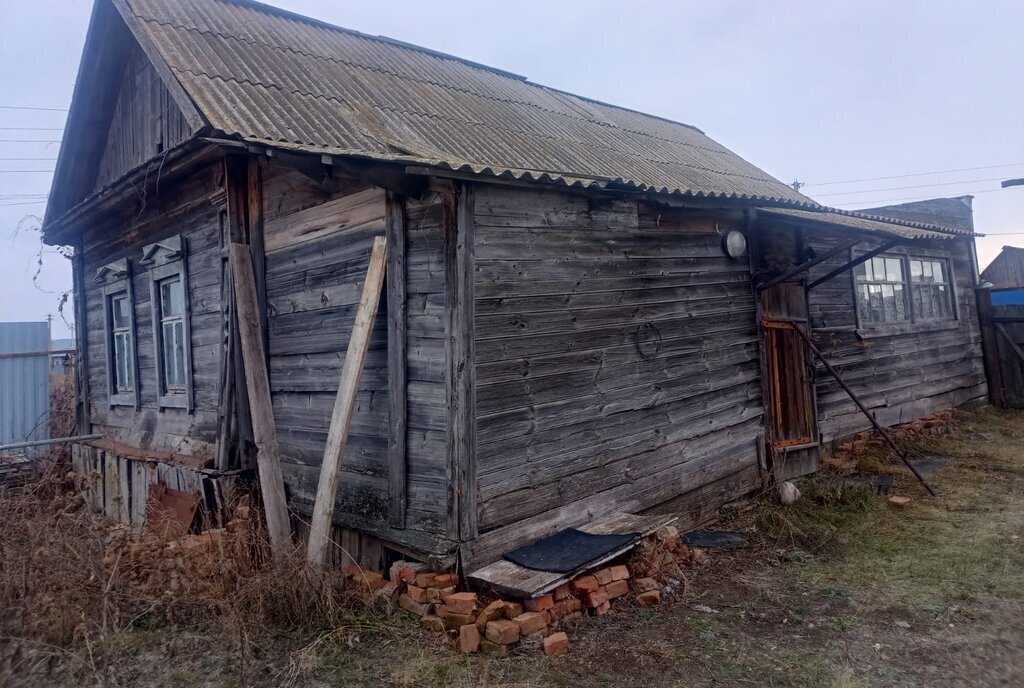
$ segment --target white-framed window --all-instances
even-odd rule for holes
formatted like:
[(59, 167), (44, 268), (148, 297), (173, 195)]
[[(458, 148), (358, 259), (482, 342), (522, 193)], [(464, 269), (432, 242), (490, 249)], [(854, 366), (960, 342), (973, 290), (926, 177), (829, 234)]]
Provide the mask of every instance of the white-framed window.
[(921, 323), (951, 321), (957, 318), (950, 267), (947, 259), (908, 255), (882, 254), (857, 265), (853, 271), (858, 320), (863, 327), (892, 323)]
[(178, 235), (144, 247), (142, 262), (150, 267), (151, 301), (154, 349), (159, 407), (193, 410), (189, 292), (187, 266), (183, 240)]
[(130, 268), (127, 258), (100, 267), (94, 280), (102, 286), (105, 342), (106, 346), (107, 392), (109, 406), (130, 406), (138, 408), (139, 400), (139, 383), (137, 369), (136, 340), (134, 309), (135, 305)]

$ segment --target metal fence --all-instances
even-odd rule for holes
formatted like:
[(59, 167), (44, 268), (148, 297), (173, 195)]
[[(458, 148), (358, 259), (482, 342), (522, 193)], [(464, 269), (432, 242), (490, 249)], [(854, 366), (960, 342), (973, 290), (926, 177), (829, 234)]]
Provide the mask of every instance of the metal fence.
[(0, 445), (22, 441), (48, 438), (50, 430), (50, 406), (49, 395), (50, 363), (50, 335), (48, 322), (1, 322), (0, 327)]

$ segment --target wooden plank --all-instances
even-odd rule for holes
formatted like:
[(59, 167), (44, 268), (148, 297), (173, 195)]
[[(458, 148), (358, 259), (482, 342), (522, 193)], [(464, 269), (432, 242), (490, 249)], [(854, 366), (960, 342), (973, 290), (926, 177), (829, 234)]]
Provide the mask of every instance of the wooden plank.
[(113, 452), (101, 451), (103, 463), (104, 489), (104, 512), (107, 517), (118, 522), (120, 518), (120, 504), (122, 497), (120, 489), (120, 482), (117, 457)]
[(387, 243), (385, 237), (378, 237), (374, 242), (365, 280), (363, 294), (349, 341), (324, 455), (311, 521), (307, 552), (307, 559), (312, 565), (323, 566), (327, 560), (330, 541), (332, 516), (343, 454), (351, 422), (358, 385), (381, 295), (387, 251)]
[(477, 537), (478, 521), (476, 466), (476, 379), (474, 309), (475, 185), (463, 182), (458, 188), (454, 224), (446, 228), (446, 254), (447, 333), (449, 372), (447, 376), (448, 408), (448, 440), (449, 464), (458, 505), (449, 513), (461, 541), (469, 541)]
[(404, 199), (389, 192), (386, 199), (387, 281), (388, 342), (387, 351), (388, 425), (389, 440), (388, 449), (389, 521), (392, 527), (404, 528), (407, 497), (407, 425), (408, 410), (407, 357), (408, 352), (407, 333), (406, 240), (405, 212)]
[(1024, 364), (1024, 352), (1011, 336), (1002, 322), (995, 322), (994, 326), (996, 330), (1006, 341), (1010, 346), (1012, 350), (1020, 361)]
[(133, 462), (128, 459), (118, 457), (117, 461), (118, 479), (118, 488), (120, 495), (120, 500), (118, 506), (118, 518), (121, 523), (127, 525), (131, 525), (132, 521), (131, 512), (131, 489), (132, 467)]
[(290, 544), (290, 529), (284, 485), (279, 460), (275, 425), (272, 406), (258, 298), (249, 247), (244, 244), (232, 243), (230, 249), (230, 259), (234, 281), (234, 293), (237, 306), (241, 351), (256, 448), (260, 482), (267, 522), (268, 532), (275, 555), (282, 556)]
[(500, 593), (522, 598), (530, 598), (545, 594), (588, 570), (594, 569), (636, 547), (643, 538), (672, 523), (679, 518), (674, 515), (652, 515), (644, 516), (622, 513), (613, 513), (591, 523), (580, 526), (580, 530), (594, 534), (619, 534), (636, 533), (636, 538), (610, 552), (567, 573), (546, 572), (526, 568), (509, 561), (501, 559), (468, 574), (468, 578), (478, 584), (487, 586)]

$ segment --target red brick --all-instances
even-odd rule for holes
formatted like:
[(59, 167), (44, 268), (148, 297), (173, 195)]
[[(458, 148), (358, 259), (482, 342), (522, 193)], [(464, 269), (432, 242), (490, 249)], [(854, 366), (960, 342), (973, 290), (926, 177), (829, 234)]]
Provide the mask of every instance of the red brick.
[(430, 572), (421, 572), (416, 574), (415, 579), (415, 585), (422, 588), (426, 588), (435, 587), (436, 573)]
[(611, 611), (611, 607), (609, 602), (605, 601), (594, 608), (594, 613), (597, 615), (603, 615)]
[(477, 597), (476, 593), (468, 592), (454, 592), (447, 595), (443, 598), (445, 604), (452, 612), (460, 614), (473, 614), (477, 606)]
[(555, 621), (571, 613), (582, 609), (582, 603), (579, 599), (570, 597), (556, 602), (554, 608), (548, 611), (549, 616)]
[(657, 606), (660, 602), (660, 591), (655, 590), (643, 592), (637, 595), (636, 600), (639, 607), (652, 607)]
[(418, 616), (423, 616), (427, 614), (431, 611), (432, 605), (417, 603), (410, 598), (407, 594), (404, 594), (399, 597), (399, 606), (403, 609)]
[(406, 595), (414, 602), (418, 604), (423, 604), (428, 603), (427, 590), (409, 584), (406, 589)]
[(536, 612), (528, 611), (516, 617), (513, 621), (519, 625), (519, 629), (520, 635), (526, 636), (544, 630), (548, 623), (548, 617), (546, 612)]
[(583, 603), (588, 607), (595, 608), (602, 604), (607, 603), (608, 597), (604, 588), (602, 587), (595, 591), (586, 593), (583, 598)]
[(449, 629), (457, 629), (474, 623), (474, 618), (472, 614), (463, 614), (454, 612), (449, 607), (438, 615), (443, 619), (445, 627)]
[(566, 583), (557, 587), (554, 592), (553, 595), (556, 601), (564, 599), (570, 597), (572, 593), (572, 589), (570, 584)]
[(457, 586), (459, 582), (459, 578), (458, 575), (451, 573), (442, 573), (436, 575), (434, 585), (439, 588), (445, 588)]
[(891, 506), (902, 509), (907, 507), (911, 504), (912, 500), (911, 498), (905, 496), (893, 495), (888, 500)]
[(353, 583), (359, 587), (370, 592), (373, 592), (383, 587), (387, 581), (380, 574), (368, 570), (364, 570), (351, 578)]
[(514, 643), (518, 640), (520, 635), (519, 626), (516, 622), (506, 619), (498, 619), (487, 623), (485, 633), (487, 640), (499, 644), (506, 645)]
[(480, 651), (484, 654), (505, 657), (509, 656), (510, 652), (510, 645), (495, 643), (486, 639), (481, 639), (480, 644)]
[(601, 585), (595, 576), (583, 576), (572, 581), (573, 590), (578, 593), (587, 593), (597, 590)]
[(554, 607), (554, 599), (552, 595), (549, 594), (538, 597), (524, 600), (524, 606), (527, 611), (534, 612), (546, 611)]
[[(611, 566), (612, 581), (618, 581), (630, 579), (630, 573), (628, 567), (625, 565), (617, 565), (612, 567)], [(677, 540), (672, 542), (678, 542)]]
[(468, 624), (460, 627), (458, 641), (460, 653), (471, 654), (480, 650), (480, 632), (476, 625), (472, 624)]
[(545, 638), (543, 643), (545, 656), (557, 656), (566, 654), (569, 649), (569, 642), (566, 633), (562, 632), (558, 632), (552, 634)]
[(629, 586), (627, 580), (614, 580), (605, 587), (606, 595), (609, 600), (615, 599), (629, 593)]
[(612, 570), (608, 568), (597, 570), (594, 574), (593, 574), (600, 584), (601, 585), (606, 585), (611, 582), (612, 582), (613, 578)]
[(503, 617), (505, 613), (506, 603), (502, 600), (496, 600), (485, 606), (480, 612), (477, 617), (476, 624), (480, 632), (484, 631), (486, 624), (490, 621), (498, 619)]
[(454, 593), (455, 589), (454, 587), (444, 588), (439, 588), (433, 587), (427, 589), (427, 597), (429, 602), (436, 603), (440, 603), (444, 601), (444, 598)]
[(504, 617), (509, 620), (513, 619), (524, 612), (524, 608), (522, 604), (509, 601), (504, 602)]
[(565, 615), (559, 621), (559, 625), (567, 625), (571, 626), (580, 621), (583, 617), (582, 611), (575, 611)]

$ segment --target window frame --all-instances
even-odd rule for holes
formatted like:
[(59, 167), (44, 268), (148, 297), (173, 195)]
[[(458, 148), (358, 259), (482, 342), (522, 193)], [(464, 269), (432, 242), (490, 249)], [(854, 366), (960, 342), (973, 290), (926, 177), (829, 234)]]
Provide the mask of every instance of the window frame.
[[(157, 390), (158, 406), (161, 411), (173, 408), (184, 409), (188, 414), (194, 411), (190, 293), (184, 240), (178, 236), (144, 247), (143, 262), (150, 264), (149, 275), (155, 375)], [(167, 372), (165, 367), (163, 325), (166, 319), (163, 313), (161, 285), (176, 278), (181, 284), (183, 301), (181, 314), (173, 319), (180, 319), (182, 326), (184, 386), (180, 388), (167, 386)]]
[[(947, 255), (936, 255), (927, 249), (923, 250), (894, 249), (877, 255), (881, 258), (894, 258), (900, 260), (904, 278), (903, 285), (905, 307), (908, 314), (908, 319), (896, 321), (869, 321), (864, 319), (861, 309), (858, 293), (859, 285), (855, 267), (849, 271), (853, 297), (857, 331), (863, 339), (875, 336), (888, 336), (894, 334), (953, 329), (961, 327), (961, 319), (957, 294), (956, 278), (951, 257)], [(949, 290), (950, 310), (950, 317), (943, 319), (921, 319), (914, 307), (914, 289), (909, 262), (913, 260), (917, 260), (942, 263), (946, 272), (946, 284)], [(853, 248), (851, 252), (851, 261), (872, 250)]]
[[(135, 312), (136, 304), (133, 287), (131, 264), (126, 258), (104, 266), (98, 271), (96, 280), (102, 284), (106, 373), (107, 383), (108, 407), (128, 407), (138, 410), (141, 402), (138, 357), (138, 343)], [(128, 324), (123, 328), (130, 339), (126, 359), (131, 371), (131, 382), (123, 388), (119, 388), (115, 380), (114, 372), (117, 366), (116, 347), (116, 335), (114, 325), (113, 300), (122, 296), (126, 299), (128, 310)]]

